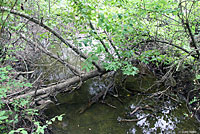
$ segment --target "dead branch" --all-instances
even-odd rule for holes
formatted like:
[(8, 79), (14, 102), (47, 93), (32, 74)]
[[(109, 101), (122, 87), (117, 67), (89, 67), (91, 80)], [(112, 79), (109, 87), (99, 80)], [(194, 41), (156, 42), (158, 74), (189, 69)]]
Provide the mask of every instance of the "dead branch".
[[(2, 11), (10, 12), (12, 14), (25, 18), (34, 23), (37, 24), (45, 29), (54, 35), (59, 39), (65, 44), (71, 48), (75, 53), (84, 59), (87, 59), (88, 57), (78, 49), (65, 40), (61, 35), (54, 30), (48, 26), (46, 25), (42, 22), (41, 21), (31, 17), (27, 15), (14, 10), (11, 10), (11, 12), (8, 8), (2, 7), (0, 7), (0, 11), (4, 12)], [(104, 72), (104, 69), (100, 67), (97, 63), (93, 61), (92, 63), (100, 72)]]
[(36, 43), (35, 43), (31, 40), (26, 38), (25, 36), (21, 34), (21, 36), (24, 40), (33, 45), (39, 49), (44, 53), (52, 58), (56, 59), (58, 61), (66, 66), (73, 72), (74, 72), (80, 76), (83, 72), (78, 70), (77, 68), (72, 65), (63, 60), (55, 55), (49, 51), (45, 49), (41, 46), (40, 45), (36, 45)]
[(198, 50), (196, 42), (194, 38), (194, 34), (193, 36), (189, 23), (188, 19), (186, 19), (186, 23), (185, 24), (187, 29), (189, 33), (189, 35), (191, 39), (192, 43), (191, 41), (192, 46), (196, 49), (196, 52), (198, 56), (198, 60), (200, 55), (199, 52), (199, 50)]
[(113, 48), (115, 52), (119, 59), (121, 59), (120, 55), (117, 49), (113, 43), (112, 39), (111, 39), (106, 31), (103, 32), (107, 35), (108, 40), (110, 44)]
[[(179, 49), (187, 53), (188, 54), (190, 54), (190, 52), (183, 48), (174, 44), (167, 41), (161, 40), (154, 39), (156, 40), (148, 40), (140, 42), (141, 43), (155, 42), (164, 43), (162, 44), (167, 44), (174, 47)], [(198, 57), (194, 55), (190, 55), (193, 56), (191, 57), (198, 58)]]
[[(81, 81), (85, 81), (91, 78), (93, 78), (97, 76), (99, 76), (103, 74), (107, 73), (107, 71), (101, 72), (101, 73), (97, 70), (93, 71), (92, 71), (88, 73), (84, 74), (81, 75), (81, 79), (79, 76), (75, 76), (66, 80), (65, 82), (61, 83), (59, 83), (59, 84), (44, 88), (40, 89), (38, 89), (36, 94), (37, 96), (40, 95), (47, 94), (51, 92), (52, 93), (56, 91), (60, 91), (64, 88), (69, 87), (69, 86), (79, 82)], [(24, 98), (29, 96), (32, 97), (34, 96), (35, 92), (36, 91), (32, 91), (27, 93), (26, 93), (18, 96), (14, 98), (10, 98), (12, 99), (8, 101), (10, 101), (14, 99)], [(67, 89), (64, 91), (68, 90), (68, 91), (71, 89)]]
[(148, 115), (141, 118), (137, 119), (118, 119), (118, 122), (136, 122), (146, 118), (150, 116), (151, 115)]
[(103, 40), (100, 38), (95, 30), (95, 29), (91, 21), (90, 22), (90, 27), (94, 32), (94, 34), (98, 36), (98, 40), (100, 41), (104, 48), (107, 53), (111, 56), (113, 57), (111, 58), (114, 58), (110, 53)]
[(131, 115), (135, 114), (137, 111), (141, 110), (145, 110), (154, 111), (154, 110), (151, 106), (147, 105), (143, 106), (142, 108), (142, 106), (138, 106), (129, 114)]
[(99, 102), (101, 102), (101, 103), (106, 105), (112, 108), (116, 109), (117, 107), (104, 101), (103, 100)]
[(129, 114), (132, 115), (137, 112), (137, 111), (141, 109), (140, 105), (139, 107), (137, 107)]
[(12, 73), (18, 75), (31, 74), (35, 72), (33, 71), (28, 71), (26, 72), (14, 72)]
[(93, 97), (92, 98), (89, 102), (85, 107), (81, 109), (79, 113), (82, 114), (83, 113), (90, 107), (94, 104), (99, 101), (99, 100), (104, 94), (106, 90), (106, 89), (100, 92), (100, 93)]

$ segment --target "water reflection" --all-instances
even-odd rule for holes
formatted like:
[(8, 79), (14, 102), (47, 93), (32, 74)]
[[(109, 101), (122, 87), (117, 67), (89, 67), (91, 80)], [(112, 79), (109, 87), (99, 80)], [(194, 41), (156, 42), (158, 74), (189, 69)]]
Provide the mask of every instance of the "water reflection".
[(99, 81), (94, 81), (92, 85), (91, 83), (89, 86), (89, 94), (92, 95), (97, 95), (98, 93), (106, 88), (106, 86), (103, 82)]
[[(168, 133), (177, 133), (181, 131), (197, 131), (198, 133), (199, 124), (196, 123), (195, 119), (187, 117), (184, 117), (183, 113), (188, 112), (184, 105), (177, 107), (173, 106), (172, 102), (166, 101), (163, 107), (159, 113), (155, 113), (151, 111), (141, 110), (132, 115), (131, 118), (143, 119), (137, 122), (118, 122), (117, 119), (120, 118), (126, 118), (125, 113), (129, 113), (137, 107), (140, 100), (142, 96), (127, 96), (121, 98), (123, 103), (116, 99), (112, 97), (107, 97), (106, 102), (113, 105), (117, 107), (117, 110), (100, 103), (95, 104), (82, 114), (79, 114), (77, 111), (88, 103), (89, 96), (95, 95), (99, 92), (106, 88), (105, 84), (97, 79), (93, 79), (84, 83), (80, 90), (76, 92), (76, 91), (70, 94), (66, 94), (58, 95), (57, 98), (61, 104), (56, 106), (51, 107), (45, 112), (49, 117), (53, 117), (65, 113), (66, 115), (62, 122), (55, 122), (53, 126), (53, 130), (55, 134), (126, 134), (139, 134), (143, 133), (148, 134), (155, 133), (159, 133), (163, 134)], [(119, 92), (122, 94), (128, 94), (123, 90)], [(152, 114), (155, 116), (147, 116)], [(142, 102), (145, 104), (146, 102)]]
[[(142, 133), (148, 134), (155, 133), (159, 133), (163, 134), (168, 133), (176, 133), (177, 124), (181, 122), (180, 119), (177, 118), (176, 115), (170, 114), (171, 111), (176, 109), (170, 105), (171, 103), (170, 101), (166, 101), (164, 105), (166, 106), (161, 112), (162, 114), (155, 117), (148, 118), (148, 117), (150, 114), (149, 113), (145, 113), (141, 111), (140, 112), (136, 112), (135, 115), (137, 119), (143, 119), (136, 123), (136, 126), (140, 128), (138, 129), (141, 129)], [(137, 130), (136, 127), (132, 127), (134, 128), (129, 129), (129, 133), (131, 134), (135, 134)], [(137, 107), (133, 104), (132, 104), (129, 106), (131, 110), (133, 110)]]

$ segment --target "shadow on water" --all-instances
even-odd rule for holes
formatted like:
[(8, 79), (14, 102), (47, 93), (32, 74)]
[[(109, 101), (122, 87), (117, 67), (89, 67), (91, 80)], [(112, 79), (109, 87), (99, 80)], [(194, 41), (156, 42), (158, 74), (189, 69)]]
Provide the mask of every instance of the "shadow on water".
[[(63, 121), (55, 121), (52, 126), (54, 134), (135, 134), (146, 133), (144, 134), (157, 133), (198, 133), (200, 128), (198, 122), (193, 118), (184, 115), (184, 113), (188, 113), (184, 103), (177, 105), (175, 105), (172, 101), (168, 100), (164, 101), (164, 107), (159, 112), (146, 110), (137, 111), (134, 115), (130, 116), (130, 112), (134, 110), (137, 107), (138, 103), (143, 104), (141, 103), (150, 105), (154, 107), (159, 107), (159, 100), (145, 99), (144, 95), (135, 94), (130, 94), (124, 90), (119, 90), (120, 94), (119, 98), (122, 102), (115, 98), (111, 96), (107, 96), (105, 101), (110, 104), (118, 108), (115, 109), (113, 108), (101, 103), (97, 103), (93, 105), (83, 113), (79, 114), (80, 109), (87, 105), (89, 100), (91, 96), (95, 95), (106, 87), (104, 82), (100, 81), (97, 79), (92, 79), (84, 83), (80, 89), (69, 94), (67, 93), (61, 93), (57, 95), (57, 99), (59, 104), (50, 106), (46, 111), (45, 109), (45, 113), (50, 119), (57, 115), (65, 114)], [(136, 122), (118, 122), (119, 118), (125, 118), (130, 117), (139, 119), (147, 116), (151, 114), (155, 115)]]
[[(186, 104), (182, 103), (176, 103), (172, 100), (164, 98), (166, 100), (162, 100), (155, 98), (149, 98), (145, 95), (140, 95), (141, 91), (145, 91), (147, 89), (155, 82), (155, 78), (152, 78), (152, 76), (142, 76), (139, 75), (135, 77), (129, 77), (126, 79), (125, 86), (126, 90), (118, 88), (119, 94), (118, 98), (108, 95), (105, 100), (108, 104), (116, 107), (116, 109), (109, 106), (101, 103), (97, 103), (88, 108), (85, 112), (81, 114), (79, 113), (88, 103), (92, 96), (97, 95), (101, 91), (105, 89), (106, 87), (105, 83), (110, 83), (106, 81), (107, 80), (102, 81), (98, 79), (93, 79), (89, 80), (82, 85), (80, 89), (76, 90), (71, 93), (60, 93), (56, 96), (57, 100), (56, 105), (52, 105), (48, 107), (45, 111), (45, 113), (48, 117), (50, 119), (58, 115), (65, 114), (65, 115), (62, 121), (55, 121), (52, 126), (52, 131), (56, 134), (122, 134), (161, 133), (196, 133), (200, 132), (200, 127), (198, 122), (192, 117), (186, 116), (187, 113), (189, 115)], [(59, 81), (64, 80), (73, 76), (73, 73), (63, 65), (59, 63), (55, 60), (45, 55), (43, 55), (38, 62), (39, 65), (38, 70), (38, 74), (43, 74), (42, 78), (44, 79), (44, 85), (50, 83)], [(53, 53), (63, 52), (58, 56), (76, 66), (80, 69), (82, 65), (82, 60), (76, 55), (67, 48), (63, 47), (60, 48), (58, 43), (54, 49), (51, 49)], [(129, 114), (134, 111), (139, 105), (145, 107), (146, 105), (150, 106), (152, 110), (145, 109), (139, 110), (132, 115)], [(134, 122), (120, 122), (119, 123), (120, 119), (141, 119), (140, 121)], [(144, 70), (140, 72), (147, 72)], [(41, 66), (40, 63), (44, 63)], [(120, 85), (117, 82), (116, 85)], [(127, 91), (128, 89), (131, 93)], [(159, 109), (158, 111), (154, 109)]]

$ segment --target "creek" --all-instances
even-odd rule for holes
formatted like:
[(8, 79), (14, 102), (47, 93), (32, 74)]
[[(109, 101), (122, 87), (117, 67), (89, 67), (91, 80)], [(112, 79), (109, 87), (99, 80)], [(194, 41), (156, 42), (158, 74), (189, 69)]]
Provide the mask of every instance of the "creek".
[[(180, 103), (179, 105), (170, 100), (166, 100), (163, 107), (160, 112), (156, 112), (147, 110), (142, 110), (135, 113), (134, 116), (129, 116), (131, 111), (133, 111), (139, 103), (147, 104), (153, 106), (160, 106), (158, 100), (145, 99), (144, 95), (135, 94), (131, 94), (125, 90), (119, 90), (119, 97), (117, 98), (108, 95), (105, 101), (109, 104), (116, 107), (116, 109), (109, 106), (101, 103), (97, 103), (88, 108), (84, 113), (80, 114), (79, 112), (84, 106), (88, 104), (88, 100), (106, 87), (103, 81), (100, 81), (98, 78), (89, 80), (82, 85), (81, 88), (71, 93), (60, 93), (56, 96), (57, 100), (57, 105), (50, 105), (45, 111), (45, 113), (50, 119), (58, 115), (65, 114), (63, 120), (54, 122), (52, 126), (52, 129), (55, 134), (120, 134), (151, 133), (198, 133), (200, 130), (199, 123), (193, 118), (189, 117), (183, 114), (188, 113), (186, 107), (184, 103)], [(139, 119), (145, 117), (141, 120), (136, 122), (118, 122), (123, 118), (127, 118), (127, 116)], [(134, 80), (137, 84), (138, 80), (141, 83), (147, 81), (145, 77), (143, 81), (136, 78)], [(155, 116), (153, 117), (144, 118), (148, 115), (153, 113)], [(148, 84), (141, 84), (144, 86), (148, 86), (151, 82)]]
[[(51, 125), (53, 133), (58, 134), (135, 134), (146, 133), (144, 134), (157, 133), (196, 133), (200, 132), (200, 126), (196, 119), (189, 114), (186, 105), (183, 100), (177, 103), (177, 100), (173, 100), (168, 98), (160, 97), (164, 99), (160, 99), (157, 97), (148, 97), (147, 95), (141, 94), (138, 91), (147, 89), (156, 82), (156, 78), (150, 73), (147, 75), (137, 75), (133, 77), (128, 77), (125, 86), (126, 89), (120, 87), (118, 82), (116, 82), (117, 91), (111, 91), (107, 95), (103, 103), (97, 102), (80, 114), (80, 111), (88, 105), (89, 100), (103, 90), (105, 90), (109, 83), (109, 79), (105, 77), (101, 78), (94, 78), (84, 82), (80, 88), (70, 93), (69, 92), (56, 94), (55, 103), (48, 106), (44, 113), (50, 119), (61, 114), (65, 114), (62, 121), (57, 120)], [(72, 73), (61, 64), (44, 55), (38, 63), (51, 64), (51, 67), (47, 66), (38, 67), (38, 73), (44, 73), (45, 79), (44, 84), (46, 84), (71, 77)], [(69, 58), (71, 63), (78, 66), (80, 68), (82, 59), (76, 58), (77, 56), (72, 53), (68, 53), (64, 50), (63, 53), (67, 53), (69, 55), (63, 56), (64, 59)], [(138, 110), (132, 114), (129, 114), (140, 106), (151, 108)], [(149, 93), (151, 96), (151, 92), (162, 91), (166, 89), (155, 89)], [(136, 119), (139, 121), (123, 121), (123, 119)], [(68, 57), (73, 57), (72, 59)], [(57, 51), (56, 47), (55, 51)]]

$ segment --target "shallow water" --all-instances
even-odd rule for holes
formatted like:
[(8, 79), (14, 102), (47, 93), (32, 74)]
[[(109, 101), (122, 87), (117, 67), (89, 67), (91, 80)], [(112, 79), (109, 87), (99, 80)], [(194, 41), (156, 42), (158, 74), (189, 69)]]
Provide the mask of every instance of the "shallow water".
[[(188, 113), (184, 103), (178, 105), (170, 100), (165, 100), (164, 106), (161, 108), (160, 112), (151, 111), (147, 110), (141, 111), (136, 112), (134, 115), (130, 116), (130, 112), (134, 110), (138, 103), (146, 105), (147, 104), (154, 107), (159, 107), (159, 103), (161, 100), (148, 99), (144, 96), (135, 94), (130, 94), (124, 90), (120, 89), (119, 90), (120, 95), (118, 99), (111, 96), (107, 96), (105, 101), (110, 104), (116, 107), (116, 109), (113, 108), (101, 103), (97, 103), (93, 105), (83, 113), (81, 114), (78, 112), (87, 105), (89, 100), (93, 94), (95, 95), (106, 87), (104, 83), (98, 79), (92, 79), (83, 84), (81, 88), (71, 93), (61, 93), (57, 95), (57, 105), (52, 105), (44, 112), (50, 119), (57, 115), (65, 114), (63, 121), (55, 121), (52, 126), (54, 134), (135, 134), (146, 133), (144, 134), (157, 133), (196, 133), (200, 132), (200, 126), (194, 117), (190, 117), (183, 115)], [(137, 122), (119, 122), (118, 120), (126, 118), (130, 118), (139, 119), (150, 114), (156, 114), (152, 117), (145, 118)], [(119, 99), (122, 101), (121, 103)]]
[[(48, 117), (50, 119), (58, 115), (65, 114), (65, 115), (62, 121), (55, 121), (52, 126), (52, 131), (56, 134), (135, 134), (139, 134), (143, 133), (147, 134), (154, 133), (196, 133), (200, 132), (200, 126), (194, 117), (186, 116), (188, 113), (185, 103), (178, 104), (172, 100), (165, 99), (165, 100), (154, 98), (149, 99), (147, 96), (138, 94), (138, 91), (144, 91), (150, 87), (154, 83), (156, 79), (148, 72), (149, 76), (142, 76), (128, 77), (125, 85), (126, 89), (135, 91), (131, 93), (121, 88), (118, 88), (118, 92), (119, 97), (117, 98), (110, 95), (106, 96), (105, 102), (111, 105), (116, 107), (116, 109), (109, 106), (101, 103), (97, 103), (93, 105), (82, 114), (78, 113), (87, 105), (89, 100), (92, 96), (96, 95), (107, 87), (105, 83), (109, 84), (109, 80), (100, 80), (97, 78), (89, 80), (82, 85), (80, 89), (76, 90), (71, 93), (59, 93), (56, 97), (57, 101), (55, 105), (50, 105), (46, 111), (45, 109), (45, 113)], [(53, 66), (41, 67), (37, 70), (44, 73), (47, 84), (53, 82), (71, 77), (72, 73), (66, 67), (46, 56), (43, 56), (41, 61), (39, 63), (51, 64)], [(82, 63), (81, 59), (72, 53), (66, 48), (62, 50), (63, 54), (61, 57), (64, 59), (69, 59), (72, 64), (77, 66), (77, 64), (79, 69)], [(149, 110), (138, 111), (133, 115), (129, 115), (139, 104), (143, 106), (148, 105), (153, 108), (153, 111)], [(135, 122), (119, 122), (120, 119), (140, 119), (143, 118), (145, 119)], [(60, 51), (57, 47), (54, 51)], [(154, 115), (147, 118), (144, 118), (149, 115)], [(116, 81), (116, 86), (120, 85)], [(112, 94), (116, 94), (116, 92), (112, 92)], [(159, 108), (159, 111), (154, 110)], [(165, 89), (158, 89), (159, 91)]]

